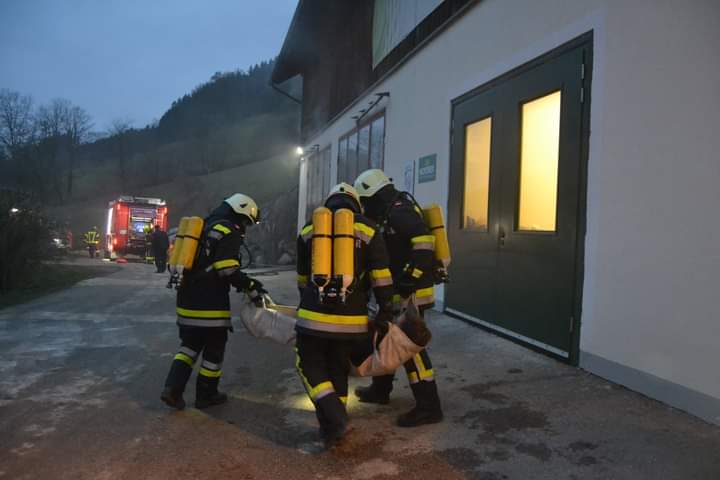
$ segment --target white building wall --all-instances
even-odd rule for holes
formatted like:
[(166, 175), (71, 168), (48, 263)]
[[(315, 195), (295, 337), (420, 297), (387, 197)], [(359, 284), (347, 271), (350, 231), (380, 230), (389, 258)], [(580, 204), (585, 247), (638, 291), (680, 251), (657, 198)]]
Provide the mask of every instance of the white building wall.
[[(437, 153), (437, 181), (414, 186), (419, 203), (437, 202), (447, 206), (449, 134), (452, 99), (586, 32), (594, 30), (594, 52), (587, 213), (587, 228), (581, 348), (585, 358), (610, 362), (720, 402), (720, 314), (714, 298), (720, 296), (720, 132), (715, 120), (720, 110), (720, 54), (720, 3), (710, 0), (678, 2), (651, 0), (620, 1), (616, 0), (483, 0), (375, 89), (392, 93), (386, 106), (386, 173), (401, 181), (405, 162), (428, 154)], [(307, 144), (333, 145), (332, 158), (336, 164), (338, 138), (355, 125), (351, 117), (370, 100), (370, 94)], [(598, 373), (624, 383), (626, 376), (598, 366)], [(588, 369), (599, 363), (587, 360)]]

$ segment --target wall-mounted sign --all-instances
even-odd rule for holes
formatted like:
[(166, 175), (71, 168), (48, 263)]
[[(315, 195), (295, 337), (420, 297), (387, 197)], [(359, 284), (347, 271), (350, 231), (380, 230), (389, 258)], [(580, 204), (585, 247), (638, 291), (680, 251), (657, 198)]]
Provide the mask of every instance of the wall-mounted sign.
[(437, 168), (436, 159), (437, 158), (436, 154), (433, 154), (422, 157), (418, 160), (418, 183), (423, 183), (430, 182), (436, 180), (436, 166)]
[(414, 194), (415, 167), (415, 160), (411, 160), (406, 162), (404, 166), (403, 177), (404, 175), (404, 191)]

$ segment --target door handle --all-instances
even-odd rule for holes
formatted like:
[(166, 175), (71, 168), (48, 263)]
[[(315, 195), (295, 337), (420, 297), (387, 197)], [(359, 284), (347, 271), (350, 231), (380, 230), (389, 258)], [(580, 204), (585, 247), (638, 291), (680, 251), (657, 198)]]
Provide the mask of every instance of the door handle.
[(501, 227), (499, 227), (499, 233), (498, 242), (500, 247), (504, 247), (505, 245), (505, 241), (506, 235), (504, 229)]

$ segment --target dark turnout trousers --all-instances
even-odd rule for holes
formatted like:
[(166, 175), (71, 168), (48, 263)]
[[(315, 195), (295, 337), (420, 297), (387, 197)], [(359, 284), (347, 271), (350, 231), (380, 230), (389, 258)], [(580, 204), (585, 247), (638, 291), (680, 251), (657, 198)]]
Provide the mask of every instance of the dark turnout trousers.
[(350, 362), (350, 356), (354, 341), (347, 339), (329, 338), (298, 333), (296, 343), (296, 368), (308, 395), (316, 408), (316, 413), (320, 426), (321, 434), (326, 438), (335, 435), (341, 435), (345, 430), (348, 420), (346, 409), (348, 390), (348, 378)]
[(217, 393), (228, 333), (228, 329), (224, 327), (198, 327), (179, 325), (179, 334), (181, 341), (181, 346), (174, 358), (166, 380), (165, 386), (180, 394), (183, 392), (196, 362), (202, 353), (202, 364), (197, 376), (196, 393), (196, 398), (205, 398), (210, 397)]

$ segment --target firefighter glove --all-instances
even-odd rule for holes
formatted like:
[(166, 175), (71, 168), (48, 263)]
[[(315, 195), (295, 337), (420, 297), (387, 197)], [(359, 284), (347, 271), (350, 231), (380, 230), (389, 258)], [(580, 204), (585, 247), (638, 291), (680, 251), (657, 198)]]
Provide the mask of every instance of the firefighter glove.
[(387, 332), (389, 323), (394, 319), (394, 317), (392, 310), (387, 308), (382, 308), (377, 314), (370, 324), (370, 329), (384, 336)]
[(395, 284), (395, 289), (398, 294), (404, 299), (408, 298), (414, 293), (416, 289), (415, 284), (415, 280), (411, 276), (407, 274), (403, 274), (398, 280)]

